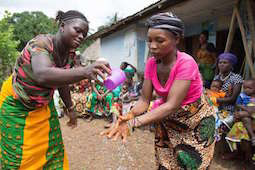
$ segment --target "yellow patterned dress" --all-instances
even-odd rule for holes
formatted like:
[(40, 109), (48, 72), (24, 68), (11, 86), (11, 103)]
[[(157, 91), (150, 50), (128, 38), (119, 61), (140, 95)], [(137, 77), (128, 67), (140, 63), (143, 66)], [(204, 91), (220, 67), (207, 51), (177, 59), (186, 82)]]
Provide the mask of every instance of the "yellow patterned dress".
[[(243, 140), (250, 141), (250, 138), (246, 129), (242, 122), (236, 122), (228, 133), (226, 137), (226, 139), (229, 145), (231, 151), (233, 151), (237, 149), (237, 143), (239, 143)], [(248, 96), (242, 92), (239, 96), (237, 100), (237, 104), (241, 105), (250, 106), (255, 106), (255, 98)], [(252, 117), (252, 126), (254, 130), (255, 128), (255, 112), (254, 112), (251, 117)]]
[(0, 119), (1, 139), (0, 144), (1, 150), (0, 165), (2, 170), (17, 169), (25, 170), (50, 169), (69, 169), (67, 158), (65, 151), (57, 112), (54, 105), (53, 96), (55, 88), (50, 88), (44, 85), (37, 83), (36, 76), (33, 71), (31, 62), (32, 58), (43, 56), (48, 56), (52, 63), (52, 67), (70, 68), (73, 61), (74, 56), (70, 54), (69, 58), (61, 66), (56, 62), (54, 53), (55, 49), (54, 42), (54, 37), (51, 35), (40, 35), (29, 41), (18, 58), (15, 65), (13, 75), (8, 78), (3, 84), (0, 95)]

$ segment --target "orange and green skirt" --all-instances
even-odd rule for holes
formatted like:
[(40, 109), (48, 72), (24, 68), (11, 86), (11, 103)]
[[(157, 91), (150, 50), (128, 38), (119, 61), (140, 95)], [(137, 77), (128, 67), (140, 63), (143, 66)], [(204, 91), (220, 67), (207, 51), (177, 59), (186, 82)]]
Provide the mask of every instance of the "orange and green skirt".
[(46, 106), (31, 111), (26, 108), (19, 100), (15, 99), (12, 87), (12, 76), (9, 79), (5, 81), (2, 87), (0, 95), (0, 130), (1, 135), (0, 144), (0, 164), (2, 169), (22, 169), (26, 170), (49, 169), (69, 169), (67, 158), (65, 151), (59, 122), (53, 100)]

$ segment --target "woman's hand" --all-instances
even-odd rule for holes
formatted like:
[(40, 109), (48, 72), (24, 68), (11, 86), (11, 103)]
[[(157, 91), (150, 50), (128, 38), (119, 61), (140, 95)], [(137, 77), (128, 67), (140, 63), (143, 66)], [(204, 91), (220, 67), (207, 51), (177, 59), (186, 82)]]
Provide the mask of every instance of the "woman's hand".
[(127, 121), (123, 121), (119, 119), (110, 129), (100, 133), (101, 136), (105, 135), (109, 138), (114, 140), (115, 142), (120, 136), (122, 139), (123, 143), (126, 143), (127, 141), (127, 136), (130, 135), (130, 132)]
[(78, 127), (77, 126), (77, 117), (75, 112), (73, 111), (75, 110), (72, 110), (67, 112), (68, 113), (69, 121), (67, 123), (68, 126), (72, 128)]
[(98, 79), (97, 75), (101, 77), (104, 81), (106, 78), (104, 73), (107, 73), (109, 76), (111, 73), (111, 71), (109, 63), (106, 61), (98, 61), (94, 62), (95, 63), (88, 65), (90, 66), (85, 67), (85, 74), (87, 78), (97, 81), (98, 84), (103, 85), (101, 81), (99, 80)]
[(120, 122), (123, 121), (128, 121), (134, 118), (134, 115), (132, 111), (133, 110), (129, 111), (129, 113), (127, 115), (123, 116), (120, 115), (119, 118), (118, 122), (119, 120)]

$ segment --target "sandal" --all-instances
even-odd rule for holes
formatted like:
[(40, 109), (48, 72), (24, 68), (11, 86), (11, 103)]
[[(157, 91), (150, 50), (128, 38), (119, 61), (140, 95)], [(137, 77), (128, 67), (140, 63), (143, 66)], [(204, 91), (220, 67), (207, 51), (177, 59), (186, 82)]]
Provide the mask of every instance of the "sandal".
[(81, 118), (88, 122), (89, 122), (93, 120), (93, 117), (89, 114), (83, 114)]
[(114, 123), (110, 123), (105, 125), (104, 126), (105, 130), (106, 129), (110, 128), (113, 124)]

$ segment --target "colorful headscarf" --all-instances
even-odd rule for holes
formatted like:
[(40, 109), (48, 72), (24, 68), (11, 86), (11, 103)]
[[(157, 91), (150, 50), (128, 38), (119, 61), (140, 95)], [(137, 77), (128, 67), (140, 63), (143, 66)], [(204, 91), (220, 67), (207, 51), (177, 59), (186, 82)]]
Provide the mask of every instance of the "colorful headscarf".
[(180, 20), (177, 16), (170, 12), (164, 12), (166, 13), (161, 13), (154, 15), (147, 20), (147, 24), (148, 28), (154, 28), (165, 29), (171, 32), (176, 35), (183, 36), (184, 34), (184, 24), (181, 19)]
[(226, 60), (228, 60), (232, 65), (232, 66), (236, 65), (238, 60), (237, 59), (236, 55), (235, 55), (231, 53), (225, 52), (227, 53), (223, 53), (218, 56), (218, 61), (223, 60), (221, 59)]

